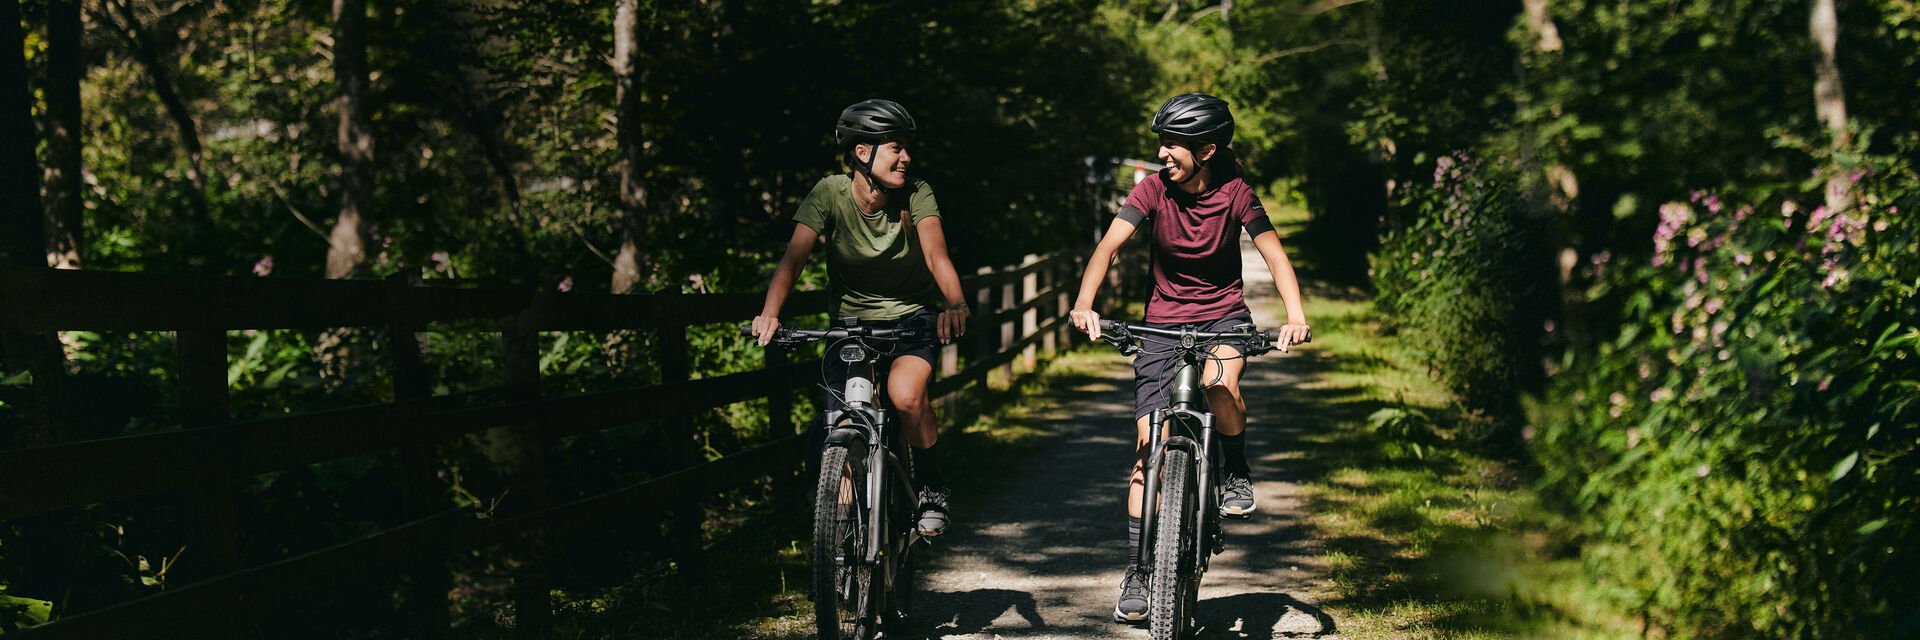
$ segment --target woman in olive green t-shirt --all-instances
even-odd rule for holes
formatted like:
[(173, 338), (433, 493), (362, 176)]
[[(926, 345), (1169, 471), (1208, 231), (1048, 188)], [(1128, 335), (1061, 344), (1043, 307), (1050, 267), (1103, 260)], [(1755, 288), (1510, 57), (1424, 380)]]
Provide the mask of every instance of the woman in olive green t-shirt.
[[(835, 137), (855, 172), (821, 179), (796, 211), (794, 232), (773, 275), (762, 312), (753, 321), (753, 334), (764, 346), (780, 325), (779, 313), (799, 271), (819, 242), (827, 246), (832, 318), (855, 316), (864, 325), (894, 326), (922, 316), (933, 316), (937, 336), (943, 344), (963, 334), (970, 312), (946, 247), (940, 214), (929, 184), (908, 178), (908, 143), (917, 131), (912, 117), (896, 102), (875, 99), (854, 104), (841, 112)], [(938, 427), (927, 390), (933, 374), (932, 348), (905, 350), (892, 360), (887, 375), (887, 395), (902, 423), (904, 439), (914, 450), (916, 483), (920, 485), (920, 533), (929, 536), (943, 533), (948, 523), (948, 493), (937, 459)]]

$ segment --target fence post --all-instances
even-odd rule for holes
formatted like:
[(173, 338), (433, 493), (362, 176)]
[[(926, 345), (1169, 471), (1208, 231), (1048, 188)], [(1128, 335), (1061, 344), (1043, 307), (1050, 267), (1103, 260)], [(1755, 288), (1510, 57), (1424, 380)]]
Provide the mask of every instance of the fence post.
[[(1023, 258), (1022, 267), (1025, 272), (1020, 281), (1021, 293), (1019, 297), (1020, 306), (1026, 306), (1038, 298), (1039, 269), (1032, 266), (1041, 260), (1037, 255), (1029, 254)], [(1021, 328), (1019, 332), (1020, 341), (1025, 342), (1037, 332), (1039, 306), (1030, 306), (1021, 315)], [(1022, 349), (1022, 365), (1029, 372), (1037, 370), (1038, 366), (1036, 346), (1030, 343)]]
[[(185, 500), (189, 519), (189, 547), (197, 547), (204, 562), (193, 562), (183, 565), (187, 579), (192, 580), (237, 571), (241, 565), (237, 534), (236, 483), (229, 456), (218, 456), (209, 481), (187, 491)], [(229, 422), (229, 406), (225, 330), (184, 330), (176, 332), (176, 347), (179, 359), (177, 380), (183, 426), (189, 428), (218, 425)]]
[[(538, 528), (524, 538), (522, 551), (525, 562), (515, 582), (516, 634), (522, 637), (543, 637), (552, 620), (550, 595), (552, 584), (550, 542), (551, 536), (545, 528)], [(510, 402), (530, 402), (539, 400), (541, 395), (539, 363), (540, 345), (538, 332), (533, 328), (533, 313), (525, 311), (514, 319), (505, 336)], [(543, 419), (534, 423), (511, 428), (520, 432), (514, 440), (513, 463), (517, 468), (517, 482), (528, 497), (527, 511), (536, 511), (550, 506), (546, 462), (551, 450), (551, 433)]]
[[(1005, 349), (1014, 344), (1016, 340), (1018, 318), (1009, 316), (1006, 312), (1018, 305), (1017, 283), (1011, 276), (1018, 266), (1009, 264), (1002, 269), (1000, 286), (996, 287), (997, 295), (995, 308), (999, 338), (998, 349)], [(1010, 357), (1000, 368), (1010, 387), (1015, 379), (1015, 362)], [(995, 353), (996, 357), (1003, 354)]]
[[(702, 543), (704, 513), (701, 508), (699, 492), (690, 492), (672, 508), (669, 524), (669, 547), (681, 565), (683, 575), (696, 575), (703, 570)], [(669, 385), (688, 382), (691, 378), (691, 355), (686, 333), (686, 305), (690, 303), (677, 288), (670, 288), (663, 295), (671, 311), (669, 325), (660, 330), (662, 384)], [(667, 451), (670, 468), (677, 469), (690, 467), (700, 462), (701, 452), (694, 445), (695, 435), (693, 415), (666, 416)]]
[(1055, 303), (1055, 315), (1063, 320), (1056, 324), (1056, 331), (1061, 349), (1071, 348), (1074, 335), (1071, 322), (1064, 319), (1070, 314), (1073, 298), (1076, 294), (1082, 270), (1075, 268), (1082, 264), (1083, 257), (1075, 253), (1067, 259), (1061, 260), (1057, 267), (1061, 277), (1060, 282), (1065, 285), (1058, 288)]
[[(1046, 263), (1040, 271), (1040, 291), (1050, 292), (1045, 302), (1036, 308), (1046, 310), (1046, 319), (1052, 320), (1060, 315), (1059, 299), (1057, 289), (1062, 281), (1060, 265), (1064, 262), (1063, 258), (1066, 254), (1062, 252), (1050, 255), (1045, 259)], [(1046, 331), (1041, 340), (1041, 350), (1045, 357), (1050, 360), (1058, 354), (1060, 333), (1057, 320), (1051, 329)]]
[[(417, 562), (409, 568), (405, 599), (405, 615), (411, 628), (411, 637), (431, 639), (443, 636), (449, 622), (448, 593), (452, 585), (444, 548), (423, 549), (416, 557)], [(398, 456), (405, 517), (410, 521), (427, 517), (448, 507), (443, 486), (438, 477), (437, 445), (432, 442), (403, 446)], [(431, 397), (431, 376), (425, 364), (417, 334), (423, 327), (408, 318), (399, 318), (390, 326), (387, 345), (394, 362), (393, 389), (396, 402), (424, 400)], [(397, 303), (413, 293), (412, 288), (421, 285), (418, 271), (408, 274), (398, 274), (388, 279), (392, 286), (389, 305), (398, 315), (405, 307)]]
[[(981, 310), (981, 314), (975, 323), (977, 329), (974, 344), (974, 352), (969, 359), (968, 368), (974, 368), (977, 364), (987, 362), (993, 357), (995, 348), (994, 341), (998, 333), (997, 328), (998, 306), (997, 297), (999, 289), (993, 281), (993, 270), (989, 267), (982, 267), (976, 272), (985, 283), (975, 293), (977, 308)], [(977, 393), (983, 393), (989, 390), (989, 369), (980, 366), (973, 383), (977, 388)]]
[[(796, 435), (796, 428), (792, 419), (793, 405), (793, 388), (784, 377), (771, 387), (767, 396), (769, 419), (769, 436), (776, 440)], [(796, 505), (806, 500), (802, 472), (804, 466), (791, 466), (774, 474), (774, 498), (777, 505)], [(767, 369), (784, 369), (789, 361), (786, 349), (771, 345), (764, 349)], [(806, 441), (802, 434), (802, 443)]]

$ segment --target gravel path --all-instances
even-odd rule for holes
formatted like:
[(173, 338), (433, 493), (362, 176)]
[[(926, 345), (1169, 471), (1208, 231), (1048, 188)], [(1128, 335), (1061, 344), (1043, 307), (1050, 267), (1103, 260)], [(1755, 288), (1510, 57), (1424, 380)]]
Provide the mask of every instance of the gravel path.
[[(1109, 621), (1126, 553), (1124, 497), (1125, 473), (1131, 459), (1131, 368), (1116, 355), (1101, 380), (1070, 390), (1042, 430), (1049, 435), (1033, 458), (994, 495), (968, 512), (957, 513), (954, 531), (934, 542), (915, 602), (916, 637), (946, 640), (1144, 638), (1146, 630)], [(1250, 451), (1260, 512), (1251, 521), (1227, 521), (1227, 552), (1215, 557), (1200, 593), (1201, 638), (1334, 638), (1335, 622), (1313, 604), (1324, 588), (1314, 546), (1306, 537), (1299, 488), (1287, 463), (1304, 455), (1291, 444), (1295, 438), (1271, 408), (1285, 390), (1301, 381), (1283, 355), (1276, 353), (1252, 361), (1243, 382), (1251, 409)], [(1241, 248), (1255, 317), (1262, 328), (1276, 328), (1285, 314), (1264, 264), (1248, 242)]]

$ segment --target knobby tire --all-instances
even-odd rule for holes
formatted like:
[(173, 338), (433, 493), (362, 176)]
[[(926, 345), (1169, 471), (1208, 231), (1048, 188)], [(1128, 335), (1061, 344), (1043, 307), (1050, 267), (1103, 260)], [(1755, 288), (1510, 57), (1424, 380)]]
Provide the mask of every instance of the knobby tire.
[(1161, 476), (1159, 487), (1160, 496), (1154, 543), (1154, 564), (1150, 584), (1149, 615), (1151, 640), (1176, 640), (1185, 634), (1189, 616), (1187, 592), (1188, 583), (1193, 579), (1189, 567), (1194, 538), (1197, 534), (1192, 517), (1190, 501), (1195, 497), (1189, 472), (1192, 467), (1190, 454), (1183, 450), (1168, 448), (1160, 464)]
[(813, 588), (816, 621), (820, 640), (865, 640), (875, 634), (868, 604), (872, 601), (873, 573), (864, 562), (866, 529), (865, 486), (866, 468), (863, 455), (851, 455), (848, 446), (834, 445), (825, 448), (821, 456), (820, 474), (815, 497)]

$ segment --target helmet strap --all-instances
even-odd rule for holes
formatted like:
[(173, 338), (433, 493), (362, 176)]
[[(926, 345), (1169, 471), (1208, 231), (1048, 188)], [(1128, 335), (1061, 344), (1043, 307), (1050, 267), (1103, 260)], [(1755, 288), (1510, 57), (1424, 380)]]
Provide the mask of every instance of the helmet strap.
[(872, 171), (872, 164), (877, 157), (879, 144), (875, 143), (863, 143), (868, 145), (871, 149), (868, 159), (863, 162), (858, 157), (853, 148), (849, 148), (847, 152), (850, 165), (860, 174), (865, 177), (869, 188), (884, 195), (892, 190), (879, 183)]

